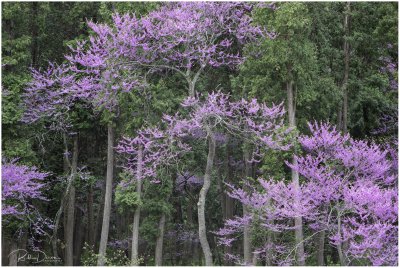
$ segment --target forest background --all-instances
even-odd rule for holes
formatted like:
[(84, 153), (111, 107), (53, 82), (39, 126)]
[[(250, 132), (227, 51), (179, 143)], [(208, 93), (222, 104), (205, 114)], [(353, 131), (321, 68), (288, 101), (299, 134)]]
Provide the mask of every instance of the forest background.
[[(68, 133), (51, 130), (51, 120), (43, 120), (30, 125), (22, 122), (25, 111), (23, 94), (34, 76), (30, 68), (45, 70), (51, 61), (62, 65), (72, 46), (94, 34), (87, 21), (112, 24), (112, 13), (134, 13), (140, 17), (158, 9), (164, 3), (152, 2), (2, 2), (2, 164), (14, 161), (19, 165), (34, 166), (44, 172), (49, 172), (43, 194), (46, 200), (30, 200), (43, 219), (55, 220), (59, 214), (58, 232), (54, 238), (54, 222), (40, 234), (34, 233), (31, 219), (2, 217), (2, 264), (12, 264), (16, 260), (8, 254), (15, 249), (29, 249), (34, 245), (49, 255), (60, 257), (59, 264), (80, 265), (96, 265), (101, 238), (106, 187), (107, 154), (110, 114), (92, 112), (77, 105), (69, 115), (75, 127)], [(235, 50), (247, 59), (235, 68), (206, 66), (195, 88), (202, 94), (218, 91), (229, 94), (235, 100), (256, 98), (267, 105), (287, 103), (287, 86), (291, 83), (296, 121), (296, 135), (310, 134), (307, 122), (329, 122), (343, 133), (349, 133), (351, 137), (383, 145), (397, 140), (398, 100), (398, 2), (377, 3), (373, 2), (278, 2), (271, 8), (260, 8), (250, 13), (254, 22), (276, 33), (275, 37), (263, 36), (259, 44), (236, 45)], [(160, 185), (144, 180), (140, 197), (133, 186), (127, 188), (116, 186), (127, 176), (120, 164), (123, 158), (116, 155), (113, 174), (114, 180), (106, 261), (106, 265), (127, 265), (132, 259), (132, 228), (136, 206), (141, 208), (141, 220), (137, 236), (138, 249), (136, 261), (146, 265), (161, 264), (155, 253), (161, 232), (164, 236), (161, 260), (163, 265), (201, 265), (205, 263), (198, 235), (197, 203), (207, 160), (207, 142), (203, 139), (193, 147), (195, 153)], [(224, 254), (236, 254), (249, 261), (245, 248), (257, 243), (259, 231), (255, 226), (246, 242), (237, 243), (232, 250), (220, 245), (215, 232), (224, 226), (225, 220), (247, 213), (240, 202), (227, 194), (229, 188), (225, 183), (240, 185), (244, 177), (254, 180), (259, 176), (279, 178), (283, 182), (291, 181), (292, 171), (284, 162), (291, 161), (293, 151), (271, 151), (263, 157), (261, 162), (247, 165), (246, 144), (233, 140), (218, 141), (211, 182), (206, 203), (206, 218), (207, 236), (215, 265), (235, 264), (235, 259), (225, 259)], [(178, 73), (166, 69), (153, 73), (148, 81), (147, 90), (139, 96), (131, 94), (121, 100), (117, 120), (112, 120), (115, 146), (123, 136), (134, 136), (143, 125), (157, 125), (164, 114), (172, 114), (183, 109), (180, 104), (187, 95), (187, 84)], [(305, 246), (308, 253), (306, 260), (307, 265), (323, 264), (334, 265), (341, 263), (339, 253), (328, 239), (322, 241), (323, 252), (318, 254), (321, 243), (312, 237)], [(65, 195), (71, 171), (68, 162), (74, 159), (72, 153), (74, 146), (79, 147), (75, 171), (78, 175), (72, 185), (74, 198)], [(278, 238), (286, 241), (297, 241), (294, 232), (288, 232), (286, 236)], [(265, 264), (266, 260), (251, 260), (255, 264)], [(313, 232), (307, 227), (304, 231), (306, 236)], [(185, 173), (189, 166), (192, 173)], [(33, 261), (24, 261), (29, 266)]]

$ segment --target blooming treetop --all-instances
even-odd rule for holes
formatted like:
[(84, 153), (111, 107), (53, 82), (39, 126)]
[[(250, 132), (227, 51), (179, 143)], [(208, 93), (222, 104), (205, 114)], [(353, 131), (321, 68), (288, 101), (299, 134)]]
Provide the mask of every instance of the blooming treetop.
[(151, 56), (151, 62), (157, 62), (172, 66), (184, 72), (192, 70), (194, 66), (200, 67), (204, 67), (208, 65), (216, 67), (223, 65), (231, 67), (235, 66), (244, 60), (241, 56), (233, 53), (235, 43), (243, 44), (247, 42), (254, 41), (256, 37), (262, 35), (262, 31), (250, 23), (252, 22), (250, 15), (253, 6), (245, 3), (229, 2), (175, 2), (166, 4), (159, 9), (150, 13), (147, 17), (143, 18), (142, 22), (144, 30), (148, 39), (147, 46), (142, 47), (145, 51), (149, 51)]
[[(229, 96), (219, 92), (208, 94), (205, 100), (201, 101), (199, 97), (194, 98), (189, 97), (182, 102), (182, 106), (191, 110), (188, 119), (178, 113), (174, 116), (164, 115), (164, 122), (166, 126), (164, 132), (157, 128), (148, 128), (140, 130), (135, 138), (123, 138), (120, 142), (117, 148), (118, 152), (128, 155), (128, 161), (126, 167), (133, 175), (135, 172), (138, 158), (137, 157), (139, 146), (143, 147), (143, 167), (142, 178), (151, 178), (156, 182), (158, 181), (156, 171), (157, 167), (169, 164), (176, 160), (179, 154), (187, 152), (192, 148), (185, 142), (185, 138), (193, 136), (197, 138), (206, 138), (207, 129), (212, 129), (213, 132), (218, 127), (227, 131), (234, 135), (241, 136), (247, 135), (249, 140), (258, 145), (275, 149), (279, 148), (288, 150), (289, 146), (280, 144), (284, 140), (284, 136), (288, 131), (282, 130), (283, 122), (284, 109), (282, 105), (274, 106), (270, 108), (263, 104), (259, 104), (255, 99), (249, 102), (245, 100), (234, 102), (229, 102)], [(203, 135), (199, 135), (199, 130), (204, 130)], [(253, 156), (259, 156), (258, 153)]]
[(44, 118), (51, 119), (51, 124), (50, 128), (54, 130), (65, 130), (71, 127), (71, 123), (69, 119), (69, 113), (68, 113), (74, 104), (75, 98), (69, 93), (75, 85), (75, 77), (71, 74), (69, 66), (63, 65), (57, 65), (50, 63), (49, 67), (42, 72), (32, 69), (32, 80), (28, 85), (24, 94), (24, 102), (25, 112), (23, 116), (22, 121), (26, 123), (33, 123)]
[[(193, 85), (198, 78), (199, 72), (191, 72), (195, 69), (202, 69), (208, 66), (217, 67), (223, 65), (230, 67), (234, 67), (243, 61), (243, 57), (233, 51), (236, 44), (243, 44), (254, 40), (264, 33), (257, 27), (252, 25), (249, 14), (252, 9), (252, 5), (242, 3), (226, 2), (215, 3), (211, 2), (179, 2), (164, 4), (160, 9), (156, 10), (141, 18), (127, 14), (123, 15), (113, 14), (113, 23), (110, 25), (88, 22), (89, 27), (93, 33), (88, 40), (78, 41), (76, 47), (71, 47), (71, 54), (66, 56), (69, 67), (65, 69), (72, 72), (75, 76), (68, 76), (69, 80), (75, 78), (75, 83), (73, 87), (64, 87), (63, 94), (67, 93), (76, 98), (84, 99), (97, 107), (115, 112), (118, 105), (118, 97), (120, 92), (128, 92), (146, 84), (143, 72), (143, 66), (164, 67), (172, 69), (184, 75)], [(35, 89), (41, 92), (56, 83), (66, 83), (67, 76), (60, 75), (65, 66), (61, 68), (51, 68), (44, 74), (34, 72), (34, 84), (31, 83), (30, 94), (34, 94)], [(43, 106), (36, 109), (44, 109)]]
[(122, 64), (127, 60), (140, 54), (135, 50), (144, 37), (142, 31), (140, 34), (140, 24), (138, 19), (127, 15), (123, 16), (116, 14), (113, 17), (115, 22), (112, 26), (90, 22), (88, 24), (90, 28), (94, 33), (90, 36), (89, 41), (80, 41), (75, 48), (70, 47), (73, 53), (65, 57), (71, 65), (71, 69), (76, 75), (76, 87), (70, 93), (79, 98), (92, 102), (95, 106), (112, 111), (114, 111), (118, 105), (118, 92), (129, 92), (135, 87), (139, 85), (138, 70), (131, 65)]
[[(185, 144), (178, 140), (174, 140), (173, 136), (168, 135), (168, 132), (165, 132), (155, 127), (156, 128), (146, 128), (139, 130), (137, 136), (133, 138), (123, 137), (116, 148), (118, 153), (126, 155), (127, 161), (124, 167), (130, 174), (136, 174), (137, 165), (140, 164), (142, 167), (141, 177), (134, 176), (134, 180), (140, 180), (148, 177), (153, 183), (159, 183), (160, 181), (157, 177), (157, 169), (163, 166), (173, 164), (177, 159), (180, 154), (189, 150), (189, 147)], [(138, 152), (141, 148), (142, 152), (142, 162), (138, 164)]]
[[(269, 107), (262, 103), (258, 103), (256, 99), (249, 101), (242, 99), (239, 101), (230, 101), (230, 96), (219, 92), (208, 93), (204, 100), (201, 100), (199, 95), (196, 97), (189, 97), (184, 100), (181, 105), (190, 111), (187, 116), (180, 115), (179, 113), (174, 116), (164, 115), (164, 119), (171, 127), (170, 131), (178, 137), (183, 137), (192, 135), (201, 137), (198, 133), (199, 129), (210, 135), (210, 130), (214, 136), (217, 129), (246, 140), (253, 144), (274, 149), (280, 149), (287, 150), (291, 146), (282, 144), (284, 140), (284, 136), (290, 132), (290, 129), (284, 130), (283, 119), (285, 111), (282, 104)], [(253, 156), (260, 156), (257, 152)], [(203, 138), (207, 137), (204, 134)]]

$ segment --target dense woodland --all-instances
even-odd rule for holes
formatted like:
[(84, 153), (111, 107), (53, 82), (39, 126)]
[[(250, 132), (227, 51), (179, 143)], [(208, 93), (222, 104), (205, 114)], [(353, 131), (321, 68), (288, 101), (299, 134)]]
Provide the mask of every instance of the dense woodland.
[[(2, 2), (2, 265), (158, 265), (342, 265), (398, 265), (398, 170), (397, 165), (398, 129), (398, 2), (267, 2), (263, 3), (229, 2)], [(23, 257), (26, 252), (39, 259)]]

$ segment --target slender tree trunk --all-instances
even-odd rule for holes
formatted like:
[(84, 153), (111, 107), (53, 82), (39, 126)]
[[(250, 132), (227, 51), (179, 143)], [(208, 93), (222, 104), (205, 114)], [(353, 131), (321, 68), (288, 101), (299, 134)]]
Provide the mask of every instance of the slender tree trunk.
[(339, 103), (338, 107), (337, 120), (337, 126), (338, 130), (342, 130), (343, 126), (343, 100), (340, 100)]
[(343, 127), (342, 129), (344, 133), (347, 133), (348, 117), (348, 85), (349, 69), (350, 49), (348, 40), (349, 34), (349, 30), (350, 10), (350, 2), (347, 2), (346, 5), (344, 23), (345, 36), (344, 39), (344, 74), (342, 90), (343, 90)]
[(194, 97), (195, 95), (195, 85), (191, 80), (189, 83), (188, 81), (189, 89), (189, 95), (190, 97)]
[[(138, 250), (139, 234), (140, 212), (140, 206), (137, 206), (134, 213), (134, 216), (132, 232), (132, 252), (131, 259), (132, 265), (138, 265)], [(138, 200), (140, 200), (141, 196), (142, 186), (142, 180), (143, 156), (143, 147), (139, 146), (137, 158), (137, 165), (136, 176), (137, 184), (136, 191)]]
[(102, 184), (101, 189), (101, 196), (96, 214), (96, 223), (94, 235), (95, 239), (94, 240), (95, 247), (94, 249), (98, 250), (99, 248), (99, 243), (101, 236), (101, 230), (103, 218), (104, 205), (105, 201), (105, 188), (106, 182), (105, 180)]
[(94, 222), (93, 201), (93, 187), (91, 184), (89, 187), (88, 199), (87, 202), (88, 220), (88, 231), (87, 229), (88, 236), (87, 234), (88, 239), (88, 243), (90, 246), (94, 246), (94, 237), (95, 233)]
[[(295, 217), (295, 240), (297, 249), (296, 252), (297, 261), (298, 265), (303, 266), (305, 265), (304, 254), (303, 231), (302, 217)], [(296, 127), (295, 114), (294, 92), (293, 87), (293, 80), (289, 80), (286, 85), (287, 87), (287, 99), (288, 107), (289, 127)], [(292, 181), (294, 185), (295, 189), (295, 202), (298, 202), (299, 196), (300, 185), (299, 184), (299, 176), (298, 172), (292, 169), (291, 173), (292, 175)], [(297, 161), (293, 156), (293, 165), (297, 165)], [(290, 65), (289, 67), (289, 76), (292, 76)]]
[[(266, 266), (272, 266), (273, 264), (273, 257), (272, 250), (271, 248), (267, 251), (266, 255), (266, 259), (265, 260), (266, 262)], [(273, 241), (273, 236), (271, 231), (269, 231), (267, 235), (267, 243), (269, 246), (270, 247), (272, 245)]]
[[(343, 252), (342, 244), (343, 243), (339, 241), (338, 245), (337, 246), (338, 253), (341, 266), (347, 266), (345, 255)], [(338, 234), (340, 240), (341, 238), (341, 217), (339, 214), (338, 219)]]
[(338, 112), (338, 129), (344, 131), (342, 132), (347, 133), (348, 119), (348, 88), (349, 68), (350, 52), (350, 48), (348, 40), (349, 34), (350, 9), (350, 2), (347, 2), (344, 13), (344, 18), (343, 25), (345, 33), (344, 34), (343, 48), (344, 60), (344, 67), (343, 78), (341, 88), (342, 94), (342, 98), (339, 103)]
[[(244, 260), (247, 265), (249, 265), (252, 263), (252, 259), (251, 238), (251, 233), (250, 226), (246, 225), (244, 228), (243, 233), (243, 244)], [(243, 151), (244, 156), (245, 168), (245, 174), (246, 178), (250, 177), (252, 176), (251, 165), (249, 162), (250, 158), (250, 152), (249, 148), (246, 147), (249, 145), (245, 145), (245, 147)], [(243, 205), (243, 216), (247, 216), (249, 214), (249, 210), (247, 206)], [(248, 191), (247, 187), (245, 185), (245, 191)]]
[(166, 217), (164, 213), (161, 216), (158, 227), (158, 236), (156, 241), (155, 258), (155, 266), (162, 266), (163, 254), (163, 242), (165, 225), (165, 221)]
[(108, 238), (111, 212), (112, 198), (112, 185), (113, 179), (114, 157), (114, 151), (113, 147), (114, 143), (114, 132), (113, 123), (112, 121), (108, 123), (108, 133), (107, 156), (107, 166), (106, 185), (105, 192), (104, 209), (102, 226), (100, 243), (99, 248), (99, 253), (97, 263), (98, 266), (104, 266), (105, 262), (105, 257)]
[(2, 230), (1, 243), (1, 251), (2, 255), (1, 264), (4, 266), (9, 265), (9, 256), (10, 252), (9, 250), (11, 249), (9, 243), (9, 242), (5, 237), (4, 233), (4, 229)]
[(84, 244), (84, 222), (83, 220), (84, 214), (79, 208), (76, 212), (76, 217), (75, 222), (76, 220), (75, 226), (76, 226), (75, 230), (74, 249), (74, 266), (79, 266), (81, 257), (83, 242)]
[(71, 187), (69, 193), (69, 197), (67, 211), (67, 223), (65, 227), (66, 229), (66, 235), (65, 239), (66, 243), (65, 256), (65, 263), (64, 261), (65, 266), (73, 266), (73, 259), (74, 241), (73, 236), (74, 238), (75, 214), (75, 186), (73, 185), (76, 178), (77, 171), (78, 153), (78, 135), (75, 135), (73, 139), (73, 151), (71, 169)]
[(32, 61), (31, 62), (33, 67), (36, 68), (38, 65), (38, 28), (37, 24), (38, 18), (37, 20), (38, 14), (38, 7), (39, 3), (37, 2), (32, 2), (32, 7), (31, 12), (32, 10), (31, 18), (31, 22), (30, 22), (32, 38), (31, 47), (31, 57)]
[(213, 266), (212, 255), (210, 248), (207, 238), (205, 212), (206, 196), (211, 184), (211, 178), (215, 154), (216, 144), (214, 134), (210, 129), (207, 130), (208, 138), (208, 145), (209, 149), (208, 154), (205, 174), (204, 177), (204, 182), (201, 190), (199, 195), (198, 208), (199, 235), (199, 238), (205, 259), (205, 266)]
[(317, 265), (319, 266), (323, 266), (324, 264), (324, 255), (325, 237), (325, 231), (320, 231), (317, 236), (316, 239), (316, 243), (317, 253), (316, 251), (317, 259)]
[[(233, 214), (234, 202), (232, 198), (228, 196), (228, 195), (225, 191), (221, 194), (223, 194), (225, 202), (224, 203), (224, 212), (225, 210), (224, 216), (225, 216), (224, 220), (231, 219), (233, 218)], [(229, 160), (231, 153), (229, 141), (229, 139), (227, 139), (226, 144), (225, 165), (226, 180), (227, 182), (231, 182), (232, 176), (232, 171), (230, 167)], [(232, 247), (224, 246), (224, 253), (229, 254), (233, 253), (232, 252)], [(224, 261), (224, 265), (228, 266), (233, 264), (232, 263), (229, 259), (225, 258)]]

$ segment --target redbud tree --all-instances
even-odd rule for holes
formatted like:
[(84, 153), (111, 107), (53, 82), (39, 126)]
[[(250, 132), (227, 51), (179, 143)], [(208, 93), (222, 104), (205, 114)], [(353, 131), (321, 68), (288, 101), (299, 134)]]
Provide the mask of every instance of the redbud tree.
[[(252, 208), (253, 214), (248, 217), (239, 217), (233, 220), (226, 221), (225, 227), (217, 232), (220, 237), (220, 243), (231, 246), (237, 233), (245, 226), (257, 223), (271, 232), (278, 234), (290, 229), (290, 222), (296, 217), (303, 217), (307, 226), (313, 233), (305, 239), (305, 243), (320, 232), (326, 232), (330, 243), (338, 249), (341, 265), (347, 265), (359, 263), (378, 265), (397, 265), (397, 208), (398, 204), (397, 189), (397, 170), (389, 152), (374, 144), (370, 144), (364, 141), (358, 141), (340, 133), (333, 127), (328, 124), (320, 123), (309, 124), (311, 135), (300, 136), (299, 140), (305, 151), (305, 155), (296, 156), (297, 165), (286, 163), (303, 177), (304, 182), (300, 187), (300, 195), (299, 202), (295, 202), (296, 192), (293, 183), (286, 184), (282, 181), (259, 179), (260, 188), (253, 185), (253, 190), (250, 194), (232, 185), (230, 195), (236, 199)], [(260, 257), (264, 257), (272, 263), (280, 265), (287, 265), (293, 262), (297, 245), (285, 243), (280, 245), (271, 241), (266, 240), (256, 250)], [(236, 256), (228, 256), (239, 262), (240, 258)]]
[[(271, 107), (258, 103), (256, 99), (249, 101), (243, 99), (239, 101), (231, 101), (229, 95), (218, 92), (216, 93), (209, 93), (203, 100), (199, 96), (193, 97), (189, 97), (182, 102), (182, 106), (188, 109), (189, 113), (185, 115), (177, 114), (173, 116), (164, 115), (164, 118), (172, 128), (171, 131), (178, 137), (186, 137), (195, 136), (199, 139), (206, 139), (208, 142), (208, 153), (204, 176), (203, 185), (200, 191), (198, 203), (198, 215), (199, 237), (207, 265), (212, 265), (212, 255), (207, 238), (207, 234), (205, 220), (205, 210), (206, 196), (211, 184), (212, 171), (216, 148), (216, 141), (215, 134), (217, 130), (237, 136), (258, 147), (264, 147), (272, 149), (288, 150), (289, 145), (284, 145), (284, 137), (290, 130), (285, 128), (283, 124), (284, 108), (280, 105), (275, 105)], [(258, 157), (261, 153), (254, 153), (253, 158)], [(198, 135), (199, 129), (204, 135)]]

